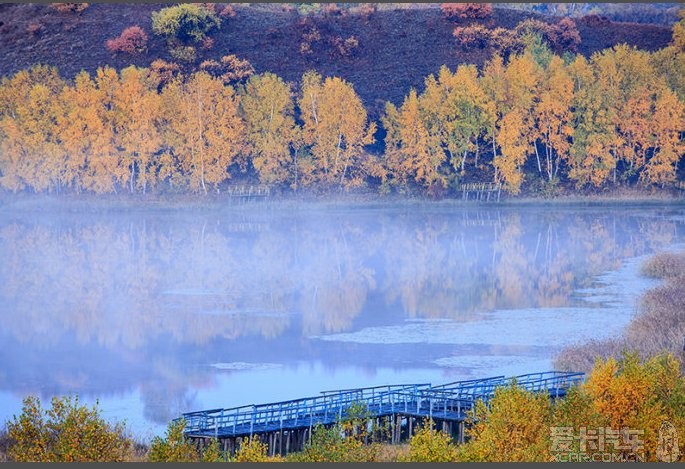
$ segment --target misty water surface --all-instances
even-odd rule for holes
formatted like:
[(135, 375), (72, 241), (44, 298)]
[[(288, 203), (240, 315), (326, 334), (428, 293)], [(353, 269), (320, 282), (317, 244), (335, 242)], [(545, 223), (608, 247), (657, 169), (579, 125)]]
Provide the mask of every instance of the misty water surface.
[(329, 389), (406, 382), (442, 382), (462, 378), (550, 370), (552, 356), (562, 345), (619, 332), (634, 312), (634, 298), (651, 284), (636, 275), (641, 256), (683, 243), (685, 211), (679, 208), (610, 206), (597, 208), (485, 207), (452, 208), (423, 205), (382, 208), (289, 209), (263, 204), (235, 209), (92, 213), (0, 212), (0, 419), (4, 422), (21, 409), (21, 398), (34, 393), (46, 401), (51, 395), (78, 394), (85, 403), (98, 400), (107, 419), (125, 419), (136, 434), (144, 437), (162, 433), (166, 423), (181, 412), (297, 398)]

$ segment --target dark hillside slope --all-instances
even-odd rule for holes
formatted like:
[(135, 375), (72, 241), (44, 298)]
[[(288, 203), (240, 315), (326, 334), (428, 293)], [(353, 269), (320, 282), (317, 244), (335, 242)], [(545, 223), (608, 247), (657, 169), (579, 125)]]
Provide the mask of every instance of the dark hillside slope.
[[(198, 49), (199, 59), (216, 58), (229, 54), (235, 54), (250, 61), (258, 72), (271, 71), (290, 81), (296, 82), (304, 71), (314, 68), (324, 75), (338, 75), (352, 82), (363, 98), (372, 115), (377, 116), (385, 100), (400, 102), (411, 87), (421, 88), (425, 76), (438, 70), (443, 63), (453, 68), (461, 62), (481, 64), (488, 58), (484, 51), (465, 53), (456, 47), (451, 34), (455, 25), (444, 19), (438, 7), (377, 11), (368, 16), (339, 14), (312, 20), (320, 28), (322, 39), (308, 56), (300, 52), (301, 37), (307, 26), (297, 12), (285, 6), (251, 4), (235, 6), (236, 16), (225, 20), (222, 29), (213, 35), (215, 45), (209, 50)], [(0, 75), (7, 75), (36, 63), (56, 65), (65, 77), (72, 77), (82, 69), (93, 72), (100, 66), (109, 65), (119, 68), (132, 64), (146, 66), (159, 57), (170, 60), (165, 43), (151, 34), (151, 13), (167, 5), (159, 4), (93, 4), (80, 14), (59, 13), (45, 5), (21, 4), (1, 4), (0, 12)], [(670, 29), (662, 26), (619, 23), (610, 23), (598, 26), (588, 25), (581, 19), (577, 25), (583, 39), (579, 51), (585, 55), (622, 42), (642, 48), (652, 50), (665, 46), (671, 39)], [(105, 40), (118, 36), (125, 27), (139, 24), (150, 36), (148, 51), (139, 56), (113, 55), (105, 49)], [(496, 9), (490, 26), (512, 27), (532, 14), (519, 11)], [(348, 57), (342, 56), (329, 41), (337, 37), (344, 39), (351, 36), (358, 40), (360, 46)]]

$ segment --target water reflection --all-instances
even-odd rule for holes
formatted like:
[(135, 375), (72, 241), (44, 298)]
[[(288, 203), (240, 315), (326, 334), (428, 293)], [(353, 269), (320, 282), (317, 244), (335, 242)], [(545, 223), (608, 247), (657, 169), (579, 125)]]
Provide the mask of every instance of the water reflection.
[[(344, 340), (344, 334), (366, 331), (396, 334), (389, 328), (426, 320), (437, 330), (461, 332), (492, 318), (489, 314), (519, 314), (522, 321), (537, 321), (530, 310), (577, 306), (581, 300), (573, 293), (590, 286), (595, 275), (619, 268), (624, 259), (642, 255), (682, 241), (682, 212), (676, 209), (618, 207), (580, 210), (571, 208), (455, 209), (409, 206), (384, 209), (352, 209), (287, 211), (271, 208), (250, 214), (245, 211), (124, 213), (100, 215), (0, 213), (0, 390), (16, 395), (76, 393), (92, 397), (140, 392), (144, 419), (163, 424), (182, 410), (199, 407), (197, 392), (220, 388), (225, 376), (232, 376), (231, 386), (246, 386), (244, 368), (297, 383), (302, 363), (320, 363), (324, 374), (352, 365), (362, 377), (367, 370), (447, 367), (455, 359), (467, 368), (470, 362), (538, 360), (550, 354), (547, 348), (536, 349), (536, 338), (525, 344), (500, 342), (494, 336), (512, 334), (493, 325), (486, 342), (440, 342), (424, 347), (415, 342)], [(442, 329), (439, 320), (450, 322)]]

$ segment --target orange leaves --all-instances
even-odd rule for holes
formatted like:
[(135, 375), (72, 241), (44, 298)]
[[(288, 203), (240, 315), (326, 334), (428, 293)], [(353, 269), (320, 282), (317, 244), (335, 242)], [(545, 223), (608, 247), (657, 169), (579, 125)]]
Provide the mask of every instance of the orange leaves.
[(492, 4), (488, 3), (443, 3), (440, 8), (445, 17), (452, 19), (481, 19), (490, 17), (493, 12)]
[[(289, 85), (273, 74), (254, 75), (252, 64), (233, 55), (203, 62), (198, 73), (185, 77), (177, 64), (156, 60), (146, 69), (130, 67), (119, 72), (106, 66), (91, 77), (85, 71), (66, 84), (54, 68), (37, 66), (3, 79), (0, 88), (0, 185), (7, 190), (74, 191), (146, 193), (164, 186), (173, 190), (216, 191), (234, 174), (250, 171), (264, 183), (289, 185), (293, 189), (306, 185), (347, 188), (380, 179), (382, 193), (394, 186), (402, 192), (414, 186), (434, 195), (445, 194), (462, 182), (496, 180), (516, 195), (539, 174), (551, 188), (564, 179), (581, 187), (620, 184), (669, 185), (677, 180), (677, 169), (685, 149), (681, 136), (685, 127), (683, 102), (685, 55), (675, 45), (652, 54), (623, 45), (593, 55), (590, 61), (579, 55), (570, 63), (552, 53), (544, 43), (529, 37), (507, 53), (507, 61), (497, 54), (479, 71), (474, 65), (460, 65), (453, 71), (444, 66), (426, 79), (423, 91), (410, 91), (401, 105), (388, 104), (381, 121), (386, 132), (385, 154), (367, 154), (365, 147), (373, 143), (377, 124), (370, 122), (364, 105), (351, 84), (338, 77), (323, 78), (313, 71), (303, 75), (296, 101)], [(517, 32), (550, 32), (550, 25), (531, 20), (518, 26)], [(573, 22), (565, 20), (554, 36), (561, 41), (573, 42)], [(466, 35), (462, 39), (475, 42), (479, 38)], [(338, 47), (354, 48), (353, 40)]]
[(526, 159), (528, 152), (528, 146), (525, 122), (523, 115), (518, 111), (511, 111), (504, 116), (500, 122), (500, 129), (498, 137), (498, 142), (501, 149), (501, 156), (494, 159), (493, 164), (496, 169), (496, 174), (498, 181), (505, 184), (510, 192), (517, 194), (520, 190), (521, 185), (523, 181), (523, 175), (520, 169)]
[(111, 52), (122, 52), (130, 54), (137, 54), (146, 50), (147, 46), (148, 37), (144, 30), (138, 26), (132, 26), (123, 30), (119, 37), (106, 41), (106, 47)]
[(121, 71), (120, 78), (114, 91), (112, 103), (113, 119), (115, 130), (115, 143), (120, 153), (120, 162), (130, 170), (124, 173), (123, 168), (119, 167), (119, 180), (123, 183), (128, 182), (130, 191), (134, 193), (135, 187), (146, 193), (148, 188), (156, 184), (156, 163), (154, 156), (162, 145), (160, 105), (160, 98), (149, 75), (149, 70), (129, 67)]
[(437, 430), (432, 421), (426, 420), (423, 425), (415, 431), (409, 443), (409, 452), (407, 456), (407, 462), (453, 462), (457, 460), (457, 448), (449, 435)]
[[(570, 428), (573, 435), (597, 433), (602, 434), (608, 429), (619, 434), (618, 444), (624, 445), (630, 432), (636, 432), (645, 452), (638, 454), (649, 461), (655, 461), (659, 450), (658, 432), (663, 422), (667, 421), (681, 433), (685, 427), (683, 404), (685, 400), (685, 379), (681, 373), (679, 361), (670, 355), (656, 357), (642, 361), (635, 355), (627, 354), (620, 360), (598, 361), (584, 384), (570, 390), (565, 398), (551, 401), (545, 393), (530, 393), (514, 385), (498, 389), (486, 405), (478, 403), (474, 415), (475, 421), (470, 430), (470, 441), (458, 451), (458, 459), (464, 461), (551, 461), (553, 456), (552, 428)], [(599, 447), (591, 447), (595, 440), (576, 437), (569, 441), (568, 452), (591, 457), (594, 450), (600, 453), (622, 453), (626, 457), (635, 450), (630, 447), (618, 448), (607, 438)]]
[(268, 183), (277, 183), (289, 181), (296, 185), (294, 178), (296, 173), (295, 162), (290, 149), (296, 149), (299, 132), (294, 120), (294, 105), (290, 88), (282, 79), (272, 74), (265, 74), (252, 77), (248, 81), (240, 103), (240, 107), (247, 126), (247, 140), (249, 151), (253, 158), (253, 164), (260, 177), (261, 181)]
[(636, 355), (625, 355), (619, 363), (612, 358), (604, 362), (598, 362), (584, 385), (584, 389), (592, 400), (593, 408), (600, 414), (606, 418), (609, 426), (616, 429), (635, 429), (644, 431), (644, 443), (647, 460), (655, 460), (658, 430), (663, 421), (667, 420), (682, 426), (682, 411), (680, 407), (685, 396), (685, 384), (679, 370), (679, 366), (674, 357), (656, 357), (644, 362), (640, 361)]
[(683, 104), (671, 90), (664, 86), (657, 91), (653, 118), (651, 120), (649, 127), (652, 133), (654, 152), (641, 176), (642, 180), (648, 183), (662, 185), (675, 181), (677, 165), (685, 149), (685, 145), (680, 138), (680, 133), (685, 126), (685, 108)]
[(62, 104), (57, 98), (64, 84), (54, 68), (36, 66), (27, 71), (20, 72), (10, 79), (4, 79), (0, 88), (0, 181), (6, 188), (15, 191), (30, 187), (37, 191), (52, 190), (58, 189), (61, 182), (59, 173), (61, 169), (63, 156), (60, 145), (60, 137), (57, 119), (62, 113)]
[(514, 385), (497, 389), (487, 408), (481, 401), (477, 406), (476, 413), (478, 420), (473, 426), (470, 432), (473, 439), (462, 452), (462, 459), (474, 461), (487, 461), (492, 462), (551, 461), (549, 438), (549, 431), (552, 420), (552, 405), (548, 395), (532, 393)]
[(303, 132), (304, 142), (311, 147), (315, 171), (312, 178), (330, 185), (337, 184), (341, 187), (358, 184), (361, 180), (359, 172), (362, 168), (361, 161), (364, 146), (373, 143), (376, 129), (375, 123), (368, 124), (366, 111), (360, 99), (350, 84), (338, 77), (322, 79), (316, 72), (308, 72), (303, 76), (299, 104), (302, 120), (304, 121)]
[(235, 162), (237, 156), (243, 149), (245, 125), (238, 115), (238, 99), (232, 87), (224, 85), (220, 79), (213, 78), (205, 72), (200, 72), (191, 76), (186, 83), (173, 83), (164, 90), (162, 97), (168, 122), (167, 141), (179, 163), (180, 170), (186, 175), (190, 189), (197, 192), (208, 193), (208, 185), (212, 184), (217, 191), (218, 185), (229, 178), (228, 167)]
[(537, 137), (544, 146), (545, 150), (546, 169), (547, 175), (550, 181), (556, 176), (560, 165), (560, 160), (567, 160), (570, 146), (570, 139), (574, 133), (571, 124), (572, 115), (573, 83), (561, 58), (554, 56), (551, 61), (541, 81), (541, 87), (537, 89), (539, 97), (533, 111), (536, 124)]

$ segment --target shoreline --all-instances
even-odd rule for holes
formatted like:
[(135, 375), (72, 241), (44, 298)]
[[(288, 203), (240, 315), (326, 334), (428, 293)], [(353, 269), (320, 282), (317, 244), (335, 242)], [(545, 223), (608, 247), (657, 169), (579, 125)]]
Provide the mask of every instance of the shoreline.
[(650, 194), (643, 191), (624, 191), (613, 194), (569, 194), (548, 198), (527, 195), (501, 199), (500, 203), (460, 199), (461, 197), (434, 199), (425, 196), (379, 195), (373, 192), (336, 194), (316, 194), (308, 193), (279, 195), (266, 199), (232, 199), (229, 195), (219, 194), (202, 195), (196, 194), (152, 195), (130, 194), (100, 196), (91, 194), (46, 195), (42, 194), (0, 194), (0, 214), (10, 212), (40, 212), (56, 210), (74, 212), (146, 211), (199, 210), (203, 211), (232, 210), (243, 211), (269, 209), (336, 209), (341, 208), (368, 209), (395, 207), (458, 208), (505, 208), (534, 206), (549, 207), (593, 207), (611, 205), (624, 207), (633, 205), (676, 206), (685, 205), (685, 198), (669, 193)]

